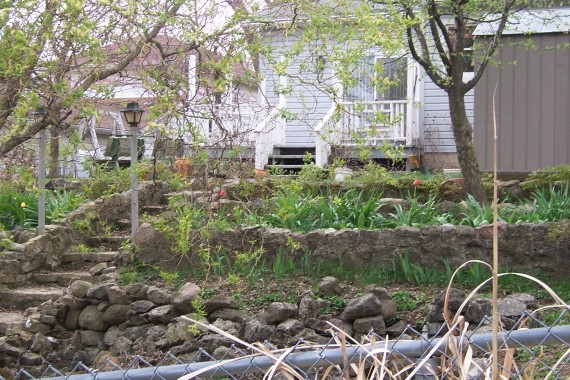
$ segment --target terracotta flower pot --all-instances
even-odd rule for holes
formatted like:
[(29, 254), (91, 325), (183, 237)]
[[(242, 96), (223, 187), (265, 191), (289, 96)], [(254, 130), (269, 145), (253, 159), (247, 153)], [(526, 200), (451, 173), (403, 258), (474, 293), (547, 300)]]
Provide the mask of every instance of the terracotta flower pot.
[(174, 173), (180, 174), (184, 176), (189, 176), (190, 172), (191, 164), (188, 159), (184, 158), (176, 158), (174, 163), (173, 165), (173, 169)]
[(267, 171), (264, 169), (255, 169), (254, 173), (254, 177), (258, 179), (262, 179), (267, 175)]

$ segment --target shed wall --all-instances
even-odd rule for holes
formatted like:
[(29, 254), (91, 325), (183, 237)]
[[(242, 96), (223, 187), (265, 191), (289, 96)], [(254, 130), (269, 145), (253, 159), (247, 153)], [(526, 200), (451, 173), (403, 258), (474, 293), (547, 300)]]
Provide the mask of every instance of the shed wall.
[[(512, 36), (507, 38), (499, 50), (498, 60), (504, 64), (502, 68), (489, 65), (475, 89), (475, 117), (474, 142), (481, 169), (487, 171), (493, 170), (493, 94), (496, 85), (496, 114), (498, 133), (498, 171), (503, 172), (521, 173), (558, 165), (570, 162), (570, 49), (556, 48), (570, 43), (570, 35), (553, 33), (531, 36)], [(531, 37), (537, 49), (526, 49), (523, 44)]]

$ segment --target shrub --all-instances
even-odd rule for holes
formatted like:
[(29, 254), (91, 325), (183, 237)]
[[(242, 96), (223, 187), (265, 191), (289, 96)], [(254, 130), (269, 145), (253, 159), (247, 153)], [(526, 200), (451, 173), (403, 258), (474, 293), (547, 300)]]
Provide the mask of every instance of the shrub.
[(90, 173), (90, 177), (86, 179), (81, 188), (81, 191), (90, 199), (96, 199), (102, 196), (118, 193), (128, 190), (130, 187), (130, 172), (128, 168), (121, 168), (119, 167), (111, 169), (107, 165), (103, 164), (92, 163), (88, 164), (86, 162), (86, 166)]
[(539, 189), (543, 189), (547, 187), (551, 187), (555, 182), (570, 182), (570, 164), (565, 164), (557, 166), (550, 168), (542, 169), (532, 172), (527, 178), (521, 185), (522, 188), (526, 190)]

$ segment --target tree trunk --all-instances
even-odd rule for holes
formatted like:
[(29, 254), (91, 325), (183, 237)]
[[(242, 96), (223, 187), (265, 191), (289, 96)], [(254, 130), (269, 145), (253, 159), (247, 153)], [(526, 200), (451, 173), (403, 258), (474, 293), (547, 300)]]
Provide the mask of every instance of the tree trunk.
[(465, 190), (467, 194), (471, 194), (478, 202), (486, 202), (487, 200), (485, 191), (482, 183), (482, 179), (473, 143), (472, 132), (472, 126), (467, 116), (465, 105), (464, 95), (460, 89), (453, 88), (453, 85), (448, 93), (453, 134), (456, 145), (460, 167), (464, 180)]
[(50, 132), (49, 157), (48, 174), (48, 178), (53, 179), (59, 177), (60, 170), (59, 163), (59, 134), (56, 127), (52, 126)]

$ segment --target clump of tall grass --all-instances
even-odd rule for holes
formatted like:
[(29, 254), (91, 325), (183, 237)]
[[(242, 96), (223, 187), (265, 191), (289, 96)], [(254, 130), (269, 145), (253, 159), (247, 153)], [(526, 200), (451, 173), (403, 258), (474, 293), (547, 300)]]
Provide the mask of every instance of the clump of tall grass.
[(352, 189), (335, 194), (331, 193), (326, 195), (309, 192), (305, 194), (294, 191), (287, 192), (279, 191), (274, 202), (269, 204), (262, 212), (258, 213), (258, 218), (261, 223), (273, 227), (279, 227), (304, 232), (321, 228), (332, 228), (336, 229), (349, 228), (371, 229), (376, 227), (374, 223), (374, 217), (379, 211), (381, 206), (378, 202), (383, 194), (368, 194), (362, 190), (358, 191)]
[[(493, 224), (493, 207), (483, 203), (479, 203), (470, 195), (458, 208), (460, 213), (451, 213), (440, 210), (438, 197), (431, 195), (424, 200), (419, 196), (409, 194), (402, 204), (394, 204), (392, 212), (387, 212), (387, 207), (380, 202), (383, 193), (352, 189), (334, 193), (330, 191), (323, 193), (310, 191), (305, 192), (298, 188), (292, 187), (289, 191), (279, 190), (274, 199), (267, 201), (265, 207), (254, 212), (244, 209), (233, 209), (235, 223), (259, 224), (304, 232), (322, 228), (342, 229), (343, 228), (374, 229), (395, 228), (401, 226), (420, 227), (430, 225), (452, 224), (478, 227)], [(559, 188), (541, 189), (534, 192), (533, 196), (529, 201), (518, 204), (511, 204), (504, 200), (500, 204), (497, 216), (498, 220), (512, 224), (553, 222), (570, 218), (570, 193), (569, 186), (565, 185)]]
[[(10, 230), (17, 226), (21, 226), (25, 228), (35, 228), (38, 224), (38, 203), (39, 189), (21, 189), (15, 186), (7, 185), (3, 185), (0, 194), (0, 224), (5, 230)], [(49, 224), (56, 220), (63, 218), (69, 212), (74, 210), (87, 199), (81, 194), (83, 193), (73, 190), (69, 191), (63, 190), (58, 190), (54, 191), (46, 191), (46, 223)]]
[(397, 204), (395, 206), (395, 212), (390, 213), (388, 217), (380, 214), (375, 217), (379, 218), (383, 218), (383, 223), (377, 223), (386, 228), (394, 228), (400, 226), (407, 226), (418, 227), (428, 225), (439, 225), (449, 223), (452, 221), (451, 215), (447, 213), (439, 213), (436, 207), (437, 203), (437, 198), (434, 196), (430, 196), (426, 202), (420, 202), (417, 197), (408, 197), (406, 201), (405, 205)]

